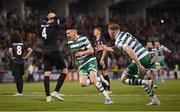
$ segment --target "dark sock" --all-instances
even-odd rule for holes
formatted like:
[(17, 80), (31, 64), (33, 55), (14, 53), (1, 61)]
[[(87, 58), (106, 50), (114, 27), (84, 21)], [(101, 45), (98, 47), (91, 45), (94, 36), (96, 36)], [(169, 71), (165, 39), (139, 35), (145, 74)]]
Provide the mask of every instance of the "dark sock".
[(23, 87), (23, 80), (22, 75), (16, 75), (15, 77), (16, 81), (16, 85), (18, 93), (22, 93)]
[(110, 79), (108, 75), (104, 76), (104, 79), (108, 81), (109, 85), (107, 86), (107, 90), (110, 91)]
[(49, 81), (49, 76), (44, 76), (44, 89), (45, 87), (46, 96), (50, 96)]
[(23, 78), (21, 74), (19, 82), (19, 93), (22, 93), (23, 87)]
[(102, 88), (103, 86), (104, 90), (107, 90), (107, 87), (105, 83), (104, 82), (100, 82), (102, 83)]
[(65, 73), (61, 73), (61, 74), (58, 79), (57, 84), (55, 90), (55, 91), (59, 92), (59, 91), (63, 84), (66, 77), (66, 74)]

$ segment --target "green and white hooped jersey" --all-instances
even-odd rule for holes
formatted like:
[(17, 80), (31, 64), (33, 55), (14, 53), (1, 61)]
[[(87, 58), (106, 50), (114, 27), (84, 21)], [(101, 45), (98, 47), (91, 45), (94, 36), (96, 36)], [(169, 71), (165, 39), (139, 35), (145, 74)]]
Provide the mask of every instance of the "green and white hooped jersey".
[[(86, 36), (83, 36), (79, 35), (77, 39), (73, 41), (74, 40), (69, 40), (68, 43), (69, 48), (70, 48), (74, 55), (75, 54), (77, 53), (75, 52), (84, 51), (85, 51), (92, 46), (90, 42)], [(97, 60), (96, 59), (93, 54), (89, 55), (85, 54), (81, 56), (76, 56), (76, 58), (80, 67), (93, 60)]]
[(127, 32), (120, 32), (116, 35), (115, 40), (116, 38), (115, 45), (119, 48), (123, 48), (124, 45), (127, 45), (134, 50), (139, 60), (140, 60), (148, 54), (148, 52), (146, 48), (142, 46), (142, 45), (134, 36)]
[(158, 48), (153, 48), (152, 51), (157, 53), (155, 54), (159, 56), (158, 61), (164, 61), (165, 60), (165, 56), (164, 53), (167, 48), (163, 45), (162, 45)]

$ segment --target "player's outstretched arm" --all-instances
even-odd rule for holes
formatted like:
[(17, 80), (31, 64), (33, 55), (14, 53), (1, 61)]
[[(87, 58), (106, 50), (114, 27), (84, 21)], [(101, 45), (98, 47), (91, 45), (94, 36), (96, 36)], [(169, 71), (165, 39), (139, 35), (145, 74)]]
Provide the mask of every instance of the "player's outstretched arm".
[(165, 51), (169, 53), (173, 52), (170, 50), (171, 49), (165, 48)]
[(147, 73), (147, 69), (142, 66), (137, 56), (133, 50), (132, 51), (132, 47), (131, 49), (128, 45), (125, 45), (127, 44), (123, 45), (123, 50), (129, 55), (132, 60), (134, 60), (138, 68), (141, 75), (145, 75)]
[(100, 51), (101, 50), (112, 52), (114, 52), (113, 47), (115, 46), (110, 47), (105, 45), (99, 45), (98, 47), (97, 45), (97, 49)]

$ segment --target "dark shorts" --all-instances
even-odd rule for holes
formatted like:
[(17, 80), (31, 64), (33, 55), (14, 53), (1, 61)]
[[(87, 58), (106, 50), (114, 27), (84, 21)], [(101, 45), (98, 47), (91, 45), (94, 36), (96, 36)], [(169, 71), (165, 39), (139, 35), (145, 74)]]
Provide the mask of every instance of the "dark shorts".
[(55, 66), (57, 70), (66, 68), (65, 62), (64, 61), (60, 55), (60, 52), (57, 50), (45, 49), (44, 52), (44, 71), (52, 71), (53, 67), (54, 66)]
[(107, 56), (104, 60), (104, 64), (102, 66), (100, 63), (100, 59), (97, 58), (98, 69), (101, 70), (107, 70), (108, 68), (108, 60)]
[(24, 75), (24, 63), (17, 63), (13, 61), (12, 61), (11, 65), (12, 63), (11, 67), (12, 65), (12, 74), (13, 76), (18, 75)]

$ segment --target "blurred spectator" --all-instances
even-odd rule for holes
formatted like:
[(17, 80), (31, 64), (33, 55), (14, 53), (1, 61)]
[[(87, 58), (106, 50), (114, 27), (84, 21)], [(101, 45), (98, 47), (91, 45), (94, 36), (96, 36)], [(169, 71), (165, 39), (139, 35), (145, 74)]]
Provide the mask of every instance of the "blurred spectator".
[(178, 79), (178, 77), (179, 65), (177, 64), (175, 64), (174, 73), (174, 79)]
[[(170, 70), (173, 70), (176, 63), (180, 63), (180, 33), (179, 29), (180, 19), (174, 18), (172, 17), (167, 23), (164, 19), (164, 23), (161, 23), (157, 17), (147, 17), (147, 21), (142, 20), (138, 15), (130, 16), (132, 15), (125, 15), (114, 12), (112, 15), (111, 20), (115, 20), (119, 24), (120, 24), (123, 30), (133, 33), (144, 45), (148, 39), (154, 40), (156, 38), (160, 39), (161, 43), (171, 49), (173, 53), (169, 55), (166, 61), (169, 66)], [(39, 70), (43, 70), (43, 65), (42, 52), (43, 48), (42, 41), (39, 36), (41, 35), (40, 28), (41, 20), (46, 14), (39, 10), (34, 10), (29, 7), (25, 8), (25, 9), (25, 16), (24, 20), (16, 15), (16, 10), (12, 11), (9, 11), (5, 9), (0, 10), (0, 62), (0, 66), (7, 65), (8, 61), (5, 57), (7, 57), (5, 52), (7, 47), (9, 46), (10, 34), (11, 33), (16, 30), (19, 30), (24, 37), (24, 41), (31, 44), (34, 50), (34, 54), (32, 58), (33, 62), (37, 65)], [(67, 18), (66, 25), (69, 26), (73, 25), (78, 27), (79, 31), (84, 34), (91, 36), (92, 32), (93, 26), (100, 25), (106, 30), (105, 18), (99, 16), (94, 14), (87, 10), (82, 10), (78, 9), (72, 9), (70, 14)], [(72, 63), (71, 54), (66, 45), (64, 37), (66, 36), (62, 29), (59, 33), (58, 42), (58, 49), (63, 53), (62, 55), (70, 66), (70, 69), (77, 69), (77, 65), (73, 61), (73, 66)], [(129, 58), (123, 59), (127, 56), (123, 54), (116, 54), (109, 59), (116, 60), (116, 64), (117, 64), (120, 72), (128, 63), (129, 61)], [(107, 35), (107, 40), (109, 39)]]

